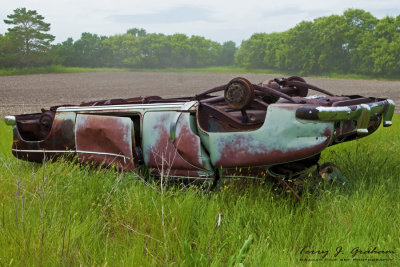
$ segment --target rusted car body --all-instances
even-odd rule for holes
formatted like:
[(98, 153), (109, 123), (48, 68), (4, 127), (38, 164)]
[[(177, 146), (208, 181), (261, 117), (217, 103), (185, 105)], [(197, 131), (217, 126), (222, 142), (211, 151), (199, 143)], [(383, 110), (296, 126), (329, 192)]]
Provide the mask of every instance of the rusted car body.
[[(56, 158), (62, 155), (76, 155), (80, 161), (113, 165), (124, 170), (133, 171), (139, 166), (145, 166), (154, 174), (163, 174), (184, 179), (216, 180), (220, 177), (260, 177), (271, 171), (278, 172), (282, 169), (288, 169), (294, 172), (303, 170), (315, 165), (318, 161), (320, 153), (329, 146), (365, 136), (375, 131), (383, 120), (383, 127), (390, 126), (395, 106), (393, 100), (352, 95), (337, 96), (315, 86), (306, 83), (302, 78), (294, 76), (288, 78), (277, 79), (255, 85), (243, 78), (234, 79), (228, 83), (192, 97), (171, 98), (167, 99), (156, 96), (141, 97), (95, 101), (78, 105), (65, 105), (53, 107), (40, 113), (9, 116), (5, 118), (6, 122), (13, 127), (12, 153), (18, 158), (40, 163), (45, 158)], [(318, 95), (307, 96), (310, 90), (318, 91)]]

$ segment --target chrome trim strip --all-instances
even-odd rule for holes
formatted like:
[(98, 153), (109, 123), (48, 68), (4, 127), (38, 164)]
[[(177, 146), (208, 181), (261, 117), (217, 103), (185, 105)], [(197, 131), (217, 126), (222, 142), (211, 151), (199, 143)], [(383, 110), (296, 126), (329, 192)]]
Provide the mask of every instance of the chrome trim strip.
[(187, 110), (198, 102), (196, 101), (190, 101), (188, 102), (167, 103), (143, 104), (132, 104), (118, 105), (96, 106), (83, 106), (61, 107), (57, 108), (57, 112), (61, 112), (82, 111), (95, 111), (110, 110), (133, 109), (151, 109), (149, 110), (158, 109), (172, 109)]
[(77, 150), (76, 153), (94, 154), (101, 155), (105, 155), (119, 157), (127, 159), (131, 159), (132, 158), (119, 154), (110, 153), (102, 152), (97, 152), (87, 151)]
[[(212, 177), (212, 175), (211, 173), (208, 177), (204, 177), (190, 176), (182, 176), (172, 175), (168, 175), (168, 178), (183, 179), (181, 180), (185, 179), (202, 180), (204, 181), (209, 180), (213, 180), (216, 178)], [(161, 174), (155, 173), (151, 175), (160, 176), (161, 176)]]
[(111, 153), (101, 152), (84, 151), (80, 150), (38, 150), (30, 150), (16, 149), (12, 149), (12, 151), (17, 152), (36, 153), (79, 153), (90, 154), (105, 155), (119, 157), (126, 159), (132, 159), (129, 157), (127, 157), (123, 155)]

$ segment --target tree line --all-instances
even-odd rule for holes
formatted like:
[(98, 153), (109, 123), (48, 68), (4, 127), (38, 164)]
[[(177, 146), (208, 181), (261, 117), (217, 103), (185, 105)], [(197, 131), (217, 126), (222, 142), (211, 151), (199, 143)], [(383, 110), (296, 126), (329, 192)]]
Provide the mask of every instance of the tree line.
[(82, 33), (81, 38), (75, 42), (71, 37), (61, 44), (52, 47), (56, 56), (55, 59), (58, 64), (69, 66), (94, 67), (117, 67), (140, 68), (192, 67), (201, 67), (233, 64), (234, 54), (237, 48), (234, 42), (229, 41), (222, 44), (212, 41), (200, 36), (193, 36), (189, 37), (184, 34), (178, 34), (168, 35), (152, 33), (149, 34), (143, 29), (134, 28), (129, 30), (124, 34), (120, 34), (107, 37), (89, 33)]
[(118, 67), (141, 68), (190, 67), (199, 67), (233, 65), (234, 55), (237, 49), (236, 44), (232, 41), (228, 41), (221, 44), (203, 37), (194, 35), (190, 37), (184, 34), (178, 34), (168, 35), (152, 33), (148, 33), (143, 29), (134, 28), (130, 29), (124, 34), (119, 34), (107, 37), (85, 32), (75, 42), (71, 37), (61, 43), (53, 45), (49, 44), (56, 38), (48, 33), (51, 25), (45, 22), (43, 17), (34, 10), (28, 10), (24, 8), (17, 8), (3, 22), (12, 26), (5, 35), (0, 35), (0, 67), (20, 67), (56, 64), (67, 66), (90, 67)]
[(305, 74), (338, 73), (348, 73), (359, 74), (400, 76), (400, 15), (395, 18), (388, 16), (379, 20), (370, 13), (359, 9), (348, 9), (341, 15), (334, 15), (318, 18), (311, 22), (304, 21), (285, 32), (268, 34), (264, 33), (253, 34), (248, 40), (242, 42), (240, 49), (235, 53), (235, 63), (247, 68), (268, 68)]
[(109, 36), (101, 36), (90, 33), (83, 33), (78, 41), (70, 38), (59, 44), (51, 45), (55, 37), (48, 33), (51, 27), (37, 11), (18, 8), (3, 21), (12, 27), (4, 35), (0, 35), (0, 67), (19, 67), (57, 64), (66, 66), (95, 67), (159, 68), (174, 67), (180, 68), (191, 67), (226, 66), (234, 65), (247, 68), (265, 68), (302, 74), (343, 73), (400, 76), (400, 15), (394, 18), (390, 16), (378, 19), (368, 12), (358, 9), (348, 9), (343, 14), (317, 18), (313, 21), (304, 21), (284, 32), (276, 33), (255, 33), (247, 40), (243, 41), (238, 49), (232, 40), (221, 44), (200, 36), (188, 36), (184, 34), (163, 35), (165, 34), (147, 33), (144, 29), (132, 28), (125, 33)]

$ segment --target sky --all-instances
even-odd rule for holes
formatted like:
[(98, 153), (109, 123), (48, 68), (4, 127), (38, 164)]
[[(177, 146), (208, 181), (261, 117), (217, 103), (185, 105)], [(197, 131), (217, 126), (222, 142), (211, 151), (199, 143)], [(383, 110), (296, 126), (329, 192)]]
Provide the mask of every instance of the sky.
[(189, 36), (194, 35), (199, 35), (221, 43), (231, 40), (238, 45), (244, 40), (248, 39), (253, 33), (263, 32), (267, 33), (284, 31), (293, 27), (302, 21), (311, 21), (316, 18), (336, 14), (342, 14), (346, 9), (353, 8), (362, 9), (371, 13), (378, 18), (382, 18), (388, 15), (394, 17), (400, 15), (400, 0), (308, 0), (274, 0), (199, 0), (106, 0), (1, 0), (0, 9), (0, 33), (4, 34), (9, 26), (2, 22), (8, 14), (12, 14), (14, 9), (22, 7), (35, 10), (45, 17), (45, 21), (51, 24), (51, 29), (50, 33), (56, 36), (55, 43), (60, 43), (71, 37), (75, 40), (79, 39), (83, 31), (107, 36), (124, 33), (131, 28), (143, 28), (149, 33), (161, 33), (166, 34), (183, 33)]

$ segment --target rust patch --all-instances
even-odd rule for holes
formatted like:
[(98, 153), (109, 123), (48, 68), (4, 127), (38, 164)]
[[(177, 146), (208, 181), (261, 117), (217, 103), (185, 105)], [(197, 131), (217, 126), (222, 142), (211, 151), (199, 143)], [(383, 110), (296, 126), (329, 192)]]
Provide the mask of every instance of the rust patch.
[(197, 171), (206, 170), (201, 158), (201, 146), (200, 139), (191, 130), (187, 120), (185, 120), (184, 116), (190, 116), (187, 114), (183, 114), (177, 122), (176, 132), (177, 134), (173, 142), (172, 142), (170, 130), (171, 128), (171, 120), (175, 117), (176, 113), (174, 112), (170, 112), (166, 114), (162, 114), (157, 113), (145, 115), (144, 119), (145, 123), (149, 123), (152, 127), (144, 130), (151, 132), (152, 136), (151, 142), (147, 143), (144, 148), (144, 152), (148, 159), (146, 165), (150, 168), (154, 168), (159, 175), (164, 168), (164, 174), (166, 174), (173, 170)]
[(238, 109), (242, 109), (250, 105), (253, 100), (255, 95), (253, 86), (247, 79), (243, 78), (234, 78), (229, 82), (224, 91), (224, 96), (225, 100), (231, 108)]
[(179, 154), (174, 145), (172, 144), (171, 139), (169, 132), (168, 115), (161, 115), (158, 123), (153, 126), (154, 132), (158, 132), (160, 136), (153, 136), (158, 139), (155, 140), (155, 144), (151, 147), (147, 149), (148, 156), (149, 160), (147, 164), (148, 167), (158, 169), (160, 174), (163, 167), (166, 169), (177, 169), (194, 170), (198, 170), (196, 168), (184, 160), (182, 158)]
[(201, 159), (201, 149), (200, 138), (191, 131), (190, 127), (185, 120), (181, 117), (178, 123), (177, 128), (179, 127), (180, 130), (174, 141), (174, 145), (181, 156), (187, 161), (195, 166), (199, 168), (204, 168), (203, 163)]
[[(70, 120), (66, 120), (60, 119), (56, 117), (53, 122), (50, 132), (45, 140), (41, 141), (26, 141), (21, 137), (17, 128), (14, 128), (14, 134), (12, 149), (27, 150), (39, 150), (37, 151), (46, 150), (75, 150), (74, 129), (75, 125), (74, 121)], [(23, 152), (11, 151), (15, 157), (35, 162), (42, 162), (44, 157), (43, 153), (33, 152)], [(47, 158), (51, 158), (55, 159), (60, 156), (65, 154), (61, 153), (48, 153)]]
[(252, 136), (240, 136), (235, 140), (230, 142), (226, 141), (220, 153), (221, 157), (216, 161), (215, 166), (218, 167), (232, 167), (266, 165), (271, 165), (293, 161), (309, 157), (318, 153), (328, 146), (330, 142), (331, 130), (327, 127), (322, 135), (328, 138), (323, 142), (319, 144), (299, 149), (280, 150), (267, 148), (262, 145), (257, 147), (259, 151), (254, 151), (246, 144), (253, 143), (254, 141)]
[(114, 165), (125, 170), (133, 170), (137, 163), (133, 132), (133, 123), (129, 118), (108, 116), (90, 115), (81, 115), (80, 113), (77, 117), (76, 128), (76, 149), (78, 153), (78, 157), (80, 161), (85, 162), (89, 161), (108, 165)]
[[(78, 153), (80, 161), (88, 161), (107, 165), (113, 165), (125, 170), (132, 170), (140, 162), (160, 173), (162, 169), (171, 176), (203, 177), (212, 173), (212, 169), (221, 167), (226, 169), (220, 173), (229, 176), (264, 176), (266, 166), (287, 164), (294, 165), (297, 161), (311, 157), (319, 153), (328, 145), (350, 140), (375, 131), (379, 126), (383, 116), (384, 126), (390, 126), (395, 104), (390, 100), (363, 97), (355, 95), (335, 96), (321, 88), (308, 84), (301, 77), (293, 76), (288, 78), (276, 79), (256, 85), (243, 78), (236, 78), (226, 85), (217, 87), (195, 96), (164, 99), (158, 96), (103, 100), (85, 103), (80, 106), (56, 106), (40, 113), (17, 115), (9, 123), (14, 126), (13, 154), (17, 157), (39, 162), (43, 159), (45, 149), (48, 157), (56, 158), (61, 155)], [(310, 89), (327, 95), (317, 95), (305, 97)], [(196, 115), (198, 130), (191, 124), (194, 113)], [(331, 126), (335, 128), (336, 140), (332, 140)], [(224, 91), (224, 96), (210, 94)], [(315, 120), (320, 122), (310, 122), (304, 120)], [(263, 126), (270, 122), (270, 128)], [(136, 144), (139, 148), (136, 156)]]

